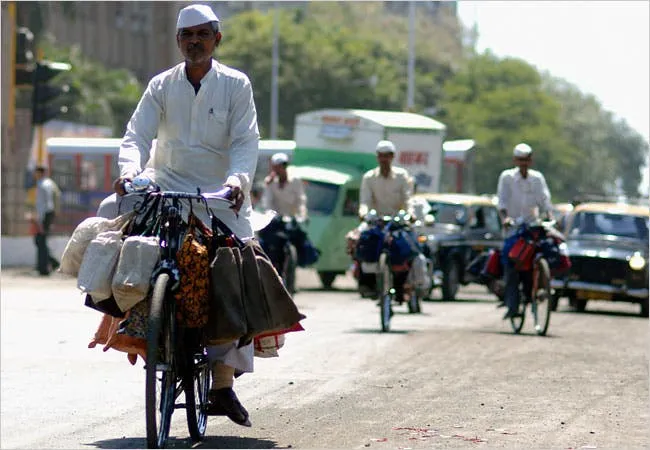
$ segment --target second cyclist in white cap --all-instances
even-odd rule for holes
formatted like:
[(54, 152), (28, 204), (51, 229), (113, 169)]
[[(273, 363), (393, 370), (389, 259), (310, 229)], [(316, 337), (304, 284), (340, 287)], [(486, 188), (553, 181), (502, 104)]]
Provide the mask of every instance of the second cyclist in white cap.
[[(552, 210), (551, 195), (544, 176), (541, 172), (531, 169), (533, 154), (532, 148), (523, 142), (513, 148), (513, 160), (515, 167), (503, 171), (499, 176), (497, 190), (499, 214), (505, 227), (510, 227), (510, 233), (514, 232), (513, 223), (518, 220), (522, 220), (527, 223), (535, 220), (543, 213), (552, 219)], [(508, 309), (503, 318), (508, 319), (516, 314), (519, 302), (519, 275), (515, 268), (508, 264), (504, 264), (505, 286), (504, 301)]]

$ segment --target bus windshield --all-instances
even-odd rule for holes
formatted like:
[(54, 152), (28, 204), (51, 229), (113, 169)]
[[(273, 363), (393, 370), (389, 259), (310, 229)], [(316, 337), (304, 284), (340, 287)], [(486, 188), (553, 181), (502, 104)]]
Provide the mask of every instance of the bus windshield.
[(317, 181), (303, 180), (305, 187), (305, 191), (307, 198), (307, 204), (308, 214), (321, 215), (329, 215), (334, 211), (338, 197), (339, 187), (340, 186), (329, 183)]

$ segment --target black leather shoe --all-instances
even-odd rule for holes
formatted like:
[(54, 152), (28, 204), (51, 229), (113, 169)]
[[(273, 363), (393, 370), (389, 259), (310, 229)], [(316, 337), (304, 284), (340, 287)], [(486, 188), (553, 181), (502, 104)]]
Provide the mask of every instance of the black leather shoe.
[(206, 407), (206, 415), (225, 415), (234, 422), (239, 425), (250, 427), (252, 425), (249, 419), (249, 415), (247, 411), (239, 401), (233, 389), (228, 387), (215, 390), (210, 390), (208, 394), (208, 404)]

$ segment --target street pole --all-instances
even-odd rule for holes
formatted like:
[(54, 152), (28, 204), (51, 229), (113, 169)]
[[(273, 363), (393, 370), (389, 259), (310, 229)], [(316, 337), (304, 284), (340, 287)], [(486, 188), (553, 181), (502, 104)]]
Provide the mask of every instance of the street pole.
[(279, 60), (278, 41), (279, 39), (278, 6), (277, 2), (274, 2), (274, 21), (273, 28), (272, 51), (272, 63), (271, 86), (271, 106), (270, 129), (270, 139), (277, 139), (278, 106), (278, 82)]
[(408, 46), (408, 57), (407, 74), (408, 78), (407, 91), (407, 101), (406, 106), (408, 111), (412, 111), (414, 107), (414, 99), (415, 55), (415, 2), (411, 0), (409, 2), (409, 23)]
[(11, 23), (11, 45), (10, 50), (11, 54), (10, 79), (10, 85), (8, 95), (8, 128), (13, 131), (15, 126), (16, 92), (16, 12), (16, 5), (13, 1), (8, 4), (8, 12)]

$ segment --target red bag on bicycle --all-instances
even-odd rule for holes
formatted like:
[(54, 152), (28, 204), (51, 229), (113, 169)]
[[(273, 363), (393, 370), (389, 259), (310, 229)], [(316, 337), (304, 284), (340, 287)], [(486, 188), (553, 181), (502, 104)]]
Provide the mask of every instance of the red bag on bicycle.
[(488, 258), (486, 262), (484, 272), (488, 275), (494, 278), (501, 278), (503, 270), (501, 262), (501, 251), (497, 249), (491, 249), (489, 252)]
[(535, 252), (535, 245), (522, 237), (518, 239), (508, 253), (508, 257), (517, 271), (527, 271), (532, 269), (533, 260)]

